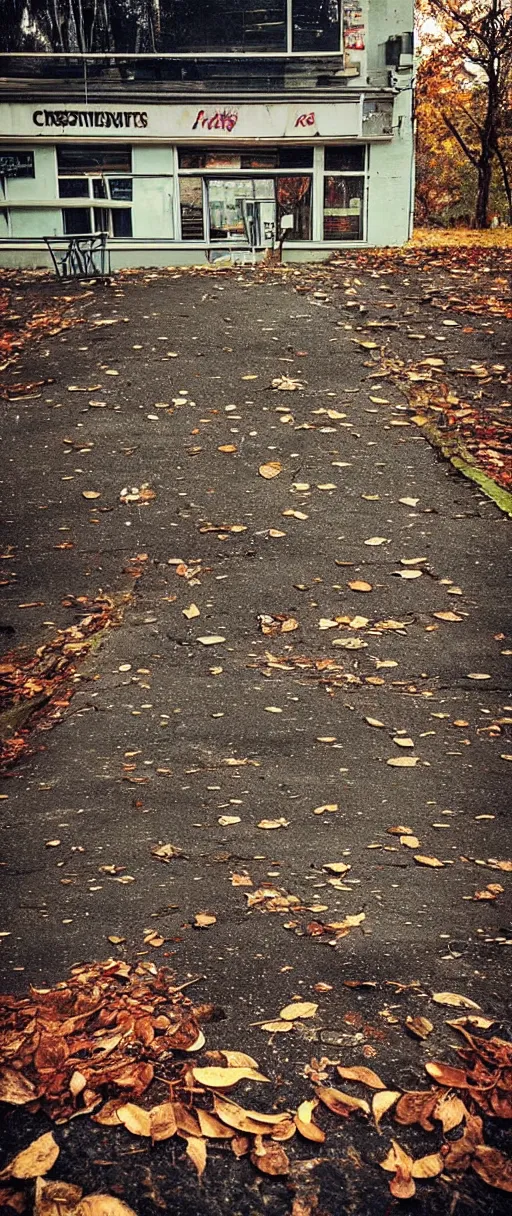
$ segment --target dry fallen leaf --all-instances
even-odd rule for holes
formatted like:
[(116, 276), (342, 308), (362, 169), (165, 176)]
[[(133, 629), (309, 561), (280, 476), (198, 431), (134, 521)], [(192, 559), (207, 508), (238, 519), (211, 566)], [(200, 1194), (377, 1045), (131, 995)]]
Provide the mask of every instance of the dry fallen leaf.
[(264, 1114), (260, 1112), (244, 1109), (236, 1103), (218, 1095), (214, 1095), (214, 1109), (220, 1120), (224, 1123), (238, 1131), (249, 1134), (268, 1134), (268, 1126), (278, 1125), (283, 1122), (288, 1122), (290, 1116), (286, 1113)]
[(398, 757), (393, 757), (387, 760), (387, 765), (395, 767), (415, 767), (418, 762), (418, 757), (406, 756), (400, 756)]
[(205, 929), (210, 927), (215, 924), (217, 919), (215, 915), (204, 912), (200, 912), (194, 915), (194, 926), (201, 929)]
[(385, 543), (388, 543), (389, 538), (386, 538), (378, 536), (374, 536), (365, 540), (364, 544), (368, 546), (379, 546)]
[[(60, 1181), (49, 1181), (43, 1177), (37, 1177), (35, 1186), (34, 1207), (33, 1216), (75, 1216), (77, 1206), (82, 1196), (82, 1188), (77, 1186)], [(24, 1211), (24, 1208), (15, 1210)]]
[(0, 1072), (0, 1101), (16, 1105), (23, 1105), (28, 1102), (33, 1101), (36, 1096), (36, 1091), (32, 1083), (25, 1079), (21, 1073), (7, 1067), (3, 1067)]
[(227, 640), (225, 637), (218, 635), (208, 635), (206, 636), (198, 637), (197, 641), (203, 645), (206, 646), (223, 643)]
[(153, 1141), (163, 1141), (175, 1135), (177, 1130), (177, 1123), (173, 1103), (171, 1102), (164, 1102), (150, 1109), (151, 1137)]
[(0, 1173), (0, 1179), (16, 1178), (21, 1179), (31, 1179), (45, 1174), (52, 1168), (60, 1153), (60, 1149), (52, 1133), (48, 1132), (35, 1139), (28, 1147), (17, 1154)]
[(272, 1176), (289, 1174), (290, 1169), (290, 1163), (287, 1155), (282, 1146), (274, 1142), (270, 1139), (256, 1136), (255, 1143), (250, 1155), (251, 1162), (261, 1171)]
[(282, 1033), (290, 1031), (293, 1029), (293, 1023), (277, 1020), (262, 1023), (260, 1027), (263, 1030), (270, 1033)]
[(432, 998), (435, 1003), (446, 1006), (479, 1010), (481, 1007), (475, 1002), (469, 998), (459, 994), (448, 992), (437, 992), (432, 994)]
[(417, 864), (433, 868), (444, 868), (445, 864), (436, 857), (424, 855), (416, 854), (413, 859)]
[(434, 1153), (415, 1160), (413, 1163), (411, 1172), (413, 1178), (428, 1178), (435, 1177), (442, 1173), (444, 1168), (444, 1162), (441, 1153)]
[(375, 1121), (376, 1127), (379, 1128), (380, 1123), (384, 1115), (397, 1101), (401, 1096), (400, 1091), (392, 1091), (384, 1089), (375, 1093), (372, 1099), (372, 1111)]
[(120, 1200), (112, 1196), (101, 1194), (94, 1194), (85, 1198), (81, 1201), (72, 1216), (136, 1216), (136, 1213), (130, 1207)]
[(289, 827), (289, 821), (282, 817), (278, 819), (263, 819), (257, 824), (257, 828), (268, 830), (278, 829), (282, 827)]
[(151, 1118), (149, 1112), (134, 1103), (127, 1103), (118, 1107), (116, 1113), (119, 1120), (132, 1134), (147, 1137), (151, 1137)]
[(475, 1153), (471, 1161), (472, 1169), (489, 1185), (507, 1192), (512, 1192), (512, 1163), (510, 1159), (505, 1157), (498, 1149), (482, 1144), (476, 1146)]
[(434, 1029), (433, 1024), (426, 1017), (420, 1016), (412, 1017), (411, 1015), (407, 1015), (405, 1022), (406, 1028), (417, 1038), (424, 1040)]
[(318, 1105), (318, 1099), (303, 1101), (299, 1106), (295, 1115), (295, 1122), (298, 1132), (307, 1140), (319, 1143), (325, 1142), (325, 1134), (321, 1128), (313, 1122), (312, 1118), (313, 1112)]
[(188, 1136), (187, 1143), (186, 1154), (195, 1166), (199, 1179), (202, 1175), (206, 1167), (207, 1155), (207, 1145), (205, 1140), (196, 1136)]
[(100, 492), (90, 491), (82, 491), (82, 497), (89, 500), (93, 500), (98, 498), (101, 496)]
[(279, 475), (283, 467), (280, 461), (270, 461), (259, 466), (259, 475), (265, 479), (272, 479)]
[(313, 1002), (293, 1002), (281, 1009), (279, 1016), (285, 1021), (292, 1021), (297, 1019), (307, 1018), (315, 1016), (318, 1008), (318, 1004)]
[(239, 1083), (240, 1080), (245, 1079), (267, 1082), (269, 1079), (252, 1067), (243, 1066), (235, 1067), (213, 1067), (197, 1067), (192, 1070), (194, 1078), (200, 1084), (210, 1088), (219, 1089), (230, 1088)]
[(412, 1176), (413, 1160), (401, 1147), (396, 1141), (392, 1139), (392, 1148), (384, 1160), (380, 1164), (382, 1168), (393, 1173), (394, 1177), (390, 1183), (390, 1191), (396, 1198), (405, 1199), (413, 1197), (416, 1190)]
[(349, 588), (354, 591), (361, 592), (370, 592), (374, 589), (371, 584), (363, 580), (353, 580), (348, 583)]
[(320, 1099), (331, 1111), (344, 1117), (348, 1116), (353, 1110), (361, 1110), (366, 1114), (370, 1114), (370, 1106), (366, 1100), (357, 1098), (331, 1087), (316, 1086), (316, 1091), (317, 1095)]
[(183, 614), (186, 618), (190, 620), (198, 617), (201, 615), (198, 606), (192, 602), (188, 608), (183, 609)]
[(382, 1090), (386, 1089), (385, 1085), (377, 1074), (372, 1070), (363, 1066), (347, 1067), (337, 1066), (337, 1071), (340, 1077), (347, 1080), (358, 1081), (373, 1089)]

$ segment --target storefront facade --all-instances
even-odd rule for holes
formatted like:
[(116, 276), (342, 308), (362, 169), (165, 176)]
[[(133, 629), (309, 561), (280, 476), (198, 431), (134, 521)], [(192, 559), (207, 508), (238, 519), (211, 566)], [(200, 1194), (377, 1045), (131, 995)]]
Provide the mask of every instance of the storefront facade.
[(12, 74), (0, 92), (0, 265), (33, 267), (48, 264), (44, 237), (108, 231), (113, 267), (194, 263), (226, 256), (242, 262), (265, 251), (286, 231), (285, 258), (293, 260), (321, 259), (340, 246), (399, 245), (409, 238), (412, 203), (411, 59), (394, 75), (386, 64), (386, 13), (393, 9), (393, 34), (413, 8), (409, 0), (396, 4), (373, 0), (382, 22), (373, 29), (381, 40), (374, 49), (380, 72), (369, 73), (372, 0), (367, 0), (367, 24), (359, 7), (359, 49), (340, 49), (336, 87), (301, 85), (301, 55), (293, 53), (293, 80), (267, 94), (242, 88), (214, 89), (163, 87), (159, 93), (136, 80), (114, 87), (100, 78), (86, 88), (87, 101), (80, 99), (76, 83), (60, 78), (55, 87), (32, 80), (28, 100), (26, 85), (22, 101)]

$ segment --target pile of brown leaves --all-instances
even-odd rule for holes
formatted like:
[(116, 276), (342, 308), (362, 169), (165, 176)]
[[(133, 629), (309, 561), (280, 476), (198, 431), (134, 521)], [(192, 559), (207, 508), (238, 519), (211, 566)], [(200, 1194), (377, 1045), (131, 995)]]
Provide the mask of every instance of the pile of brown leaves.
[(155, 1077), (155, 1064), (165, 1076), (166, 1062), (174, 1052), (200, 1048), (205, 1041), (189, 1001), (165, 971), (158, 971), (152, 963), (141, 963), (133, 970), (125, 961), (111, 960), (73, 969), (69, 980), (49, 990), (31, 989), (28, 998), (0, 996), (2, 1031), (0, 1037), (0, 1101), (26, 1106), (31, 1111), (42, 1110), (60, 1124), (80, 1114), (90, 1114), (100, 1106), (106, 1096), (121, 1105), (128, 1094), (140, 1098)]
[(76, 670), (76, 662), (84, 658), (90, 649), (95, 635), (118, 621), (118, 609), (111, 597), (99, 596), (93, 600), (83, 596), (65, 602), (67, 606), (76, 606), (80, 616), (79, 624), (60, 630), (54, 638), (41, 646), (33, 653), (7, 652), (0, 662), (0, 773), (10, 767), (29, 748), (29, 730), (25, 724), (34, 713), (40, 715), (36, 722), (41, 730), (50, 727), (68, 704), (72, 693), (71, 682)]
[[(41, 295), (37, 291), (37, 282), (34, 282), (34, 292), (22, 301), (24, 316), (20, 315), (19, 308), (20, 296), (13, 295), (20, 283), (17, 279), (18, 271), (11, 274), (4, 270), (3, 275), (4, 282), (0, 296), (0, 372), (16, 363), (24, 346), (30, 341), (39, 339), (45, 336), (54, 336), (84, 321), (72, 315), (63, 315), (69, 310), (69, 306), (81, 298), (83, 294), (63, 297), (52, 297), (47, 307), (41, 309)], [(37, 281), (37, 274), (32, 277)]]
[[(86, 1114), (102, 1126), (124, 1128), (150, 1145), (177, 1136), (186, 1142), (186, 1155), (200, 1177), (206, 1168), (208, 1141), (225, 1141), (237, 1158), (248, 1154), (253, 1165), (265, 1174), (294, 1176), (294, 1167), (282, 1144), (297, 1135), (309, 1142), (324, 1144), (327, 1132), (317, 1120), (323, 1109), (343, 1119), (353, 1116), (373, 1122), (379, 1131), (386, 1115), (402, 1128), (416, 1126), (438, 1137), (434, 1150), (415, 1159), (395, 1138), (380, 1165), (391, 1174), (390, 1191), (399, 1200), (413, 1197), (418, 1179), (458, 1178), (470, 1168), (490, 1186), (512, 1193), (512, 1162), (497, 1149), (485, 1143), (483, 1117), (512, 1118), (512, 1042), (475, 1033), (493, 1024), (475, 1014), (448, 1022), (467, 1042), (459, 1051), (460, 1066), (430, 1060), (425, 1067), (434, 1087), (408, 1092), (390, 1088), (375, 1071), (365, 1066), (344, 1066), (330, 1059), (313, 1060), (304, 1072), (315, 1092), (293, 1111), (249, 1109), (232, 1099), (230, 1091), (242, 1082), (269, 1083), (252, 1057), (237, 1051), (204, 1052), (205, 1065), (193, 1066), (182, 1054), (202, 1050), (205, 1040), (199, 1024), (213, 1016), (212, 1006), (194, 1006), (170, 972), (144, 960), (135, 967), (114, 958), (102, 963), (74, 967), (69, 980), (50, 990), (31, 989), (27, 998), (0, 997), (3, 1029), (0, 1036), (0, 1101), (47, 1113), (58, 1124)], [(10, 1161), (0, 1175), (0, 1199), (22, 1213), (28, 1197), (27, 1186), (36, 1180), (35, 1216), (121, 1216), (130, 1210), (105, 1196), (82, 1197), (81, 1188), (45, 1179), (60, 1154), (52, 1132), (46, 1132)], [(277, 1019), (261, 1026), (273, 1034), (317, 1014), (318, 1004), (296, 1000), (281, 1010)], [(345, 1084), (372, 1090), (370, 1099), (346, 1091)], [(333, 1068), (345, 1086), (340, 1090), (330, 1081)], [(465, 1000), (446, 993), (438, 995), (447, 1003)], [(149, 1088), (157, 1087), (156, 1104)]]

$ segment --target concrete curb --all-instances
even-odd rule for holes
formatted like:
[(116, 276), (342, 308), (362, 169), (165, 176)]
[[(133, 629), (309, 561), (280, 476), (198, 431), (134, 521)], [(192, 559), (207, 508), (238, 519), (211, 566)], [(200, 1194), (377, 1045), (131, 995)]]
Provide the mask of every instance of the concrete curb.
[(500, 510), (512, 518), (512, 493), (504, 489), (478, 467), (461, 440), (454, 436), (447, 437), (431, 420), (423, 419), (416, 422), (431, 445), (437, 448), (459, 473), (475, 482), (483, 493), (495, 503)]

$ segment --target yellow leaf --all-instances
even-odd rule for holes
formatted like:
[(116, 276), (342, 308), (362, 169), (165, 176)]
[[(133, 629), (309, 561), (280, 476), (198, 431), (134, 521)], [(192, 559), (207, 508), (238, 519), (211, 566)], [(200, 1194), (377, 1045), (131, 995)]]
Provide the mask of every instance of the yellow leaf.
[(188, 608), (183, 609), (183, 614), (188, 620), (196, 618), (200, 616), (200, 611), (196, 604), (192, 602)]
[(235, 1135), (235, 1131), (224, 1124), (214, 1115), (202, 1109), (196, 1108), (196, 1112), (202, 1134), (207, 1138), (230, 1139)]
[(455, 613), (450, 611), (444, 612), (434, 612), (433, 616), (441, 620), (449, 622), (459, 622), (463, 620), (463, 617)]
[(388, 543), (388, 538), (378, 536), (374, 536), (363, 541), (366, 546), (379, 546), (385, 543)]
[(413, 1178), (428, 1178), (435, 1177), (442, 1173), (444, 1166), (443, 1158), (440, 1153), (436, 1153), (425, 1156), (414, 1161), (411, 1170), (411, 1174)]
[(37, 1092), (31, 1082), (26, 1079), (21, 1073), (7, 1067), (3, 1067), (0, 1072), (0, 1101), (16, 1105), (22, 1105), (33, 1100), (37, 1096)]
[(466, 996), (449, 992), (438, 992), (432, 994), (432, 998), (435, 1003), (446, 1006), (479, 1010), (481, 1007), (475, 1002)]
[(376, 1127), (379, 1128), (380, 1123), (385, 1113), (394, 1105), (401, 1095), (400, 1091), (391, 1091), (383, 1089), (375, 1093), (372, 1099), (372, 1111), (375, 1121)]
[(267, 1082), (269, 1079), (251, 1067), (226, 1067), (205, 1067), (192, 1069), (195, 1080), (209, 1088), (229, 1088), (237, 1084), (241, 1079), (248, 1079)]
[(328, 870), (338, 874), (343, 874), (347, 872), (351, 869), (351, 866), (345, 863), (339, 862), (332, 863), (326, 863), (322, 864), (322, 869)]
[(206, 646), (223, 643), (227, 640), (225, 637), (218, 635), (207, 635), (207, 636), (198, 637), (197, 641), (203, 645)]
[(365, 1114), (370, 1114), (370, 1106), (366, 1100), (357, 1098), (331, 1087), (317, 1086), (316, 1092), (321, 1101), (333, 1112), (344, 1116), (352, 1110), (361, 1109)]
[(444, 863), (437, 858), (432, 856), (415, 854), (414, 859), (417, 864), (433, 868), (444, 868), (445, 863)]
[(353, 580), (348, 583), (349, 588), (354, 591), (361, 592), (371, 592), (373, 589), (373, 585), (363, 580)]
[(286, 1021), (291, 1021), (304, 1018), (314, 1017), (318, 1008), (318, 1004), (313, 1002), (293, 1002), (280, 1010), (280, 1018)]
[(293, 1029), (293, 1023), (283, 1021), (276, 1020), (262, 1023), (260, 1028), (265, 1031), (271, 1033), (282, 1033), (290, 1031)]
[(259, 466), (259, 475), (265, 479), (273, 479), (281, 473), (283, 467), (280, 461), (270, 461)]
[(134, 1103), (127, 1103), (117, 1108), (117, 1117), (132, 1134), (147, 1137), (151, 1137), (151, 1118), (149, 1112)]
[(194, 925), (199, 928), (208, 928), (215, 924), (217, 919), (215, 915), (204, 912), (200, 912), (194, 915)]
[(415, 767), (418, 762), (418, 758), (410, 756), (400, 756), (398, 757), (393, 757), (387, 760), (388, 765), (396, 767)]
[(86, 499), (90, 500), (99, 498), (101, 496), (100, 492), (90, 491), (83, 491), (82, 496)]
[(231, 454), (237, 451), (237, 445), (233, 444), (227, 444), (223, 445), (219, 445), (217, 449), (219, 452)]
[(153, 1141), (163, 1141), (173, 1136), (177, 1130), (177, 1125), (173, 1102), (164, 1102), (152, 1108), (149, 1113), (150, 1117), (151, 1136)]
[(207, 1158), (207, 1150), (206, 1141), (197, 1137), (186, 1137), (187, 1143), (186, 1154), (195, 1166), (198, 1176), (201, 1177), (205, 1170)]
[(52, 1168), (60, 1153), (60, 1149), (52, 1133), (48, 1132), (35, 1139), (27, 1148), (18, 1153), (1, 1172), (0, 1178), (31, 1179), (45, 1174)]
[(385, 1085), (377, 1074), (372, 1070), (364, 1066), (346, 1067), (338, 1066), (337, 1071), (342, 1079), (354, 1081), (358, 1081), (373, 1089), (382, 1090), (386, 1089)]
[(98, 1194), (93, 1194), (81, 1200), (81, 1201), (72, 1216), (136, 1216), (136, 1213), (127, 1205), (117, 1198), (108, 1195)]
[(271, 830), (278, 829), (282, 827), (289, 827), (289, 821), (286, 821), (282, 816), (281, 818), (272, 820), (270, 819), (263, 819), (257, 824), (257, 828), (265, 830)]

